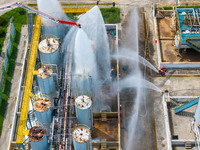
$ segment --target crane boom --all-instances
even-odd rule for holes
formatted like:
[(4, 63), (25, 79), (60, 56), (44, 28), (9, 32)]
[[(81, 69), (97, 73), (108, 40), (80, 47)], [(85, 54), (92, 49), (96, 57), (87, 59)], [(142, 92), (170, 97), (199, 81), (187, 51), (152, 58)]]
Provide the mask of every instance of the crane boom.
[(80, 24), (75, 23), (77, 22), (73, 22), (62, 20), (57, 19), (47, 14), (36, 9), (25, 4), (21, 2), (14, 2), (12, 3), (11, 3), (0, 6), (0, 12), (2, 11), (14, 9), (18, 7), (20, 7), (27, 10), (39, 15), (44, 18), (56, 23), (68, 24), (69, 25), (74, 25), (78, 27), (81, 27)]

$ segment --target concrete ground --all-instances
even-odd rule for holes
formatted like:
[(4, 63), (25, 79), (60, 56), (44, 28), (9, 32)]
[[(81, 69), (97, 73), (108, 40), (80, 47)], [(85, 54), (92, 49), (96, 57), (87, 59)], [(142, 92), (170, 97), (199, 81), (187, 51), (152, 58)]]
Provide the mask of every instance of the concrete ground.
[[(152, 82), (162, 90), (168, 89), (167, 90), (177, 96), (193, 96), (200, 92), (196, 89), (200, 89), (199, 86), (200, 86), (198, 82), (197, 82), (200, 78), (198, 77), (155, 77), (157, 78), (152, 78)], [(157, 147), (159, 150), (162, 149), (162, 150), (167, 149), (165, 139), (166, 135), (165, 130), (163, 110), (161, 103), (161, 98), (159, 94), (155, 92), (154, 101), (154, 109), (156, 129), (157, 143)], [(191, 126), (193, 119), (192, 117), (182, 116), (178, 115), (174, 115), (173, 110), (171, 110), (174, 130), (174, 135), (179, 135), (179, 139), (192, 139), (192, 137), (194, 141), (194, 135), (192, 131), (191, 133)], [(191, 108), (186, 111), (192, 111), (190, 110), (195, 108)], [(182, 149), (186, 149), (183, 146)], [(192, 92), (194, 89), (195, 93)]]

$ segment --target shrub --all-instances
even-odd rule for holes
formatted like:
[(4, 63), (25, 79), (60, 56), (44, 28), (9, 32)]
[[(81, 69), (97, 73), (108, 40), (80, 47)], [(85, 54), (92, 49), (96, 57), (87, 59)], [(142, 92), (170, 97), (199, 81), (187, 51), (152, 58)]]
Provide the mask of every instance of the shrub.
[(0, 16), (0, 25), (2, 26), (6, 24), (7, 22), (7, 21), (4, 17)]
[(21, 15), (25, 15), (26, 13), (25, 9), (21, 8), (19, 10), (19, 14)]
[(5, 35), (5, 31), (3, 27), (0, 27), (0, 37), (6, 36)]

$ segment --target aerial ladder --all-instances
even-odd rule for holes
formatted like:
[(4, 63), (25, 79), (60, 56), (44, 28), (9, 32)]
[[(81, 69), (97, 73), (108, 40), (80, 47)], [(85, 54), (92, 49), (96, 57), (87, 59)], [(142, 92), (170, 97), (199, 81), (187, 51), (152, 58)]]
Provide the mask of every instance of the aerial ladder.
[(81, 26), (82, 25), (75, 23), (77, 22), (73, 22), (62, 20), (57, 19), (47, 14), (36, 9), (25, 4), (21, 2), (14, 2), (0, 6), (0, 12), (3, 11), (14, 9), (18, 7), (20, 7), (32, 12), (39, 15), (44, 18), (56, 23), (66, 24), (70, 25), (74, 25), (80, 28)]

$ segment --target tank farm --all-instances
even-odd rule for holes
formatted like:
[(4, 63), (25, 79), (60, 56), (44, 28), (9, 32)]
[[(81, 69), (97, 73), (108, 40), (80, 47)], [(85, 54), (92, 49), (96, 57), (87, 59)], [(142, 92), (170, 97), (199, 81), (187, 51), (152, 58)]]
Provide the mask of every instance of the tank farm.
[[(74, 150), (111, 149), (120, 149), (120, 113), (119, 94), (118, 90), (112, 91), (110, 85), (105, 83), (105, 77), (99, 77), (102, 72), (97, 69), (102, 67), (95, 60), (95, 52), (99, 45), (95, 43), (95, 38), (87, 37), (84, 31), (84, 24), (78, 23), (56, 19), (21, 2), (17, 2), (9, 4), (9, 8), (20, 7), (30, 11), (29, 15), (36, 14), (35, 22), (33, 25), (30, 18), (28, 21), (33, 30), (31, 37), (30, 46), (26, 54), (26, 59), (24, 62), (24, 70), (21, 79), (25, 86), (21, 91), (21, 95), (18, 97), (16, 109), (15, 110), (14, 123), (11, 135), (11, 141), (9, 149), (54, 150), (65, 150), (70, 149)], [(111, 46), (107, 54), (117, 54), (118, 50), (118, 26), (114, 24), (104, 25), (104, 22), (101, 27), (101, 32), (105, 33), (106, 44)], [(111, 77), (109, 72), (104, 74), (109, 74), (109, 80), (117, 82), (119, 78), (118, 67), (118, 60), (108, 61), (110, 67), (114, 73)], [(76, 52), (72, 53), (73, 49), (78, 49), (82, 46), (87, 48), (92, 57), (83, 54), (79, 57)], [(80, 13), (84, 13), (89, 15), (93, 13), (100, 13), (99, 9), (96, 5), (93, 9), (80, 9)], [(105, 104), (101, 104), (102, 95), (114, 94), (109, 99), (109, 103)], [(85, 68), (81, 64), (87, 64), (88, 59), (91, 59), (90, 64), (95, 62), (96, 66), (92, 68)], [(61, 33), (64, 31), (65, 35), (55, 34), (54, 30)], [(112, 36), (112, 40), (108, 40), (107, 33)], [(84, 42), (79, 42), (85, 38), (89, 40)], [(2, 7), (8, 9), (8, 4)], [(101, 44), (105, 44), (103, 40)], [(93, 72), (93, 69), (98, 71)], [(47, 24), (51, 24), (49, 27)], [(75, 59), (80, 61), (79, 63)]]

